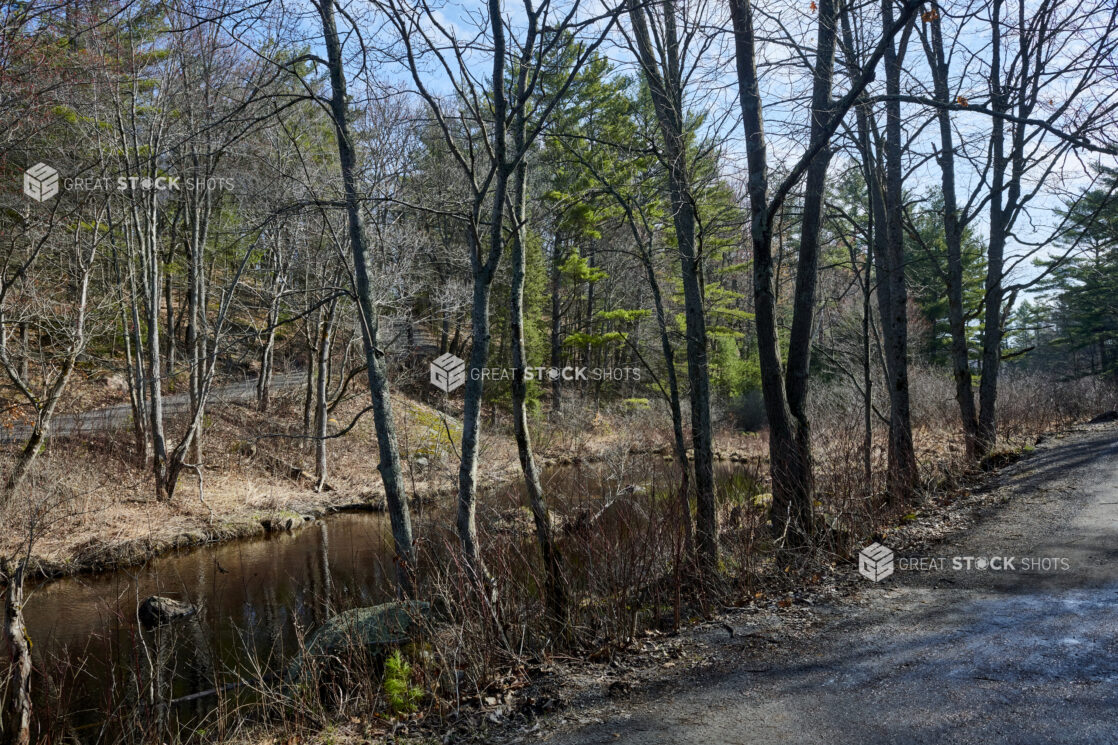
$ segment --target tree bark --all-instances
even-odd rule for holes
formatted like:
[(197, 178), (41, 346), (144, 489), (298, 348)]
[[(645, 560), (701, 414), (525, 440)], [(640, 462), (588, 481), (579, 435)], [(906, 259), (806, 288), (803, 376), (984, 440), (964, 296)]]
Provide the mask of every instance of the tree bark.
[[(513, 230), (511, 246), (510, 327), (509, 331), (512, 355), (513, 378), (511, 387), (515, 438), (517, 443), (518, 453), (545, 573), (545, 601), (553, 627), (563, 633), (568, 619), (567, 589), (561, 552), (552, 535), (550, 513), (544, 496), (528, 427), (526, 404), (527, 390), (526, 370), (527, 366), (524, 332), (524, 297), (526, 266), (525, 246), (527, 213), (526, 200), (527, 161), (521, 158), (514, 172), (511, 198)], [(514, 118), (513, 144), (516, 152), (525, 152), (526, 111), (520, 105)], [(518, 98), (523, 99), (523, 75), (518, 80)]]
[[(945, 106), (938, 109), (937, 116), (940, 133), (940, 149), (939, 160), (944, 207), (943, 219), (947, 254), (947, 286), (952, 367), (964, 436), (966, 453), (969, 459), (978, 458), (978, 423), (975, 408), (963, 298), (963, 270), (962, 241), (964, 227), (960, 219), (956, 193), (954, 140), (949, 109)], [(931, 23), (931, 42), (928, 57), (933, 76), (934, 93), (937, 100), (945, 104), (950, 103), (948, 84), (949, 68), (944, 49), (941, 21), (937, 8), (937, 14)]]
[(341, 46), (335, 22), (333, 0), (319, 0), (318, 5), (328, 57), (332, 93), (329, 105), (335, 129), (344, 188), (349, 235), (353, 257), (359, 316), (366, 357), (367, 371), (379, 456), (378, 470), (382, 476), (396, 550), (397, 590), (402, 597), (414, 596), (414, 551), (409, 507), (403, 480), (385, 365), (377, 348), (378, 314), (372, 300), (367, 267), (367, 243), (360, 202), (357, 191), (356, 158), (347, 117), (347, 95)]
[(678, 57), (680, 44), (676, 29), (674, 0), (666, 0), (663, 8), (665, 37), (662, 42), (665, 64), (660, 66), (642, 6), (630, 0), (627, 9), (633, 28), (638, 59), (652, 96), (654, 108), (663, 141), (665, 166), (667, 170), (669, 196), (680, 259), (684, 298), (691, 408), (691, 418), (697, 514), (696, 542), (704, 575), (709, 582), (717, 575), (719, 563), (718, 528), (713, 464), (708, 347), (702, 283), (702, 257), (696, 253), (695, 228), (695, 201), (691, 189), (687, 160), (685, 124), (682, 100), (682, 69)]
[(29, 745), (32, 707), (30, 691), (30, 680), (32, 665), (29, 639), (23, 618), (23, 588), (25, 564), (21, 561), (13, 567), (12, 562), (5, 558), (0, 569), (8, 583), (5, 598), (5, 634), (11, 662), (11, 677), (8, 683), (8, 704), (5, 719), (5, 742), (11, 745)]

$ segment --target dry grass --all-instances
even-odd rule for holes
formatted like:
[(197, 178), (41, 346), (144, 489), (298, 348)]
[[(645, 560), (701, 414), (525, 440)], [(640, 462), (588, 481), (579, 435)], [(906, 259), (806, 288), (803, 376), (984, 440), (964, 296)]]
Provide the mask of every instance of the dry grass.
[[(831, 529), (822, 543), (790, 572), (777, 559), (759, 492), (768, 491), (766, 437), (722, 428), (716, 435), (717, 461), (731, 461), (741, 478), (722, 483), (719, 494), (726, 584), (714, 596), (699, 592), (682, 545), (678, 506), (671, 489), (673, 468), (666, 412), (655, 402), (647, 409), (618, 405), (594, 411), (567, 402), (571, 412), (554, 423), (536, 422), (533, 435), (545, 463), (598, 462), (594, 473), (626, 509), (608, 513), (574, 503), (563, 504), (555, 526), (567, 562), (571, 615), (561, 637), (545, 616), (540, 598), (543, 574), (529, 521), (515, 502), (516, 490), (483, 489), (479, 514), (482, 554), (501, 591), (498, 606), (491, 607), (457, 560), (457, 545), (448, 531), (420, 545), (434, 571), (424, 579), (423, 597), (443, 600), (453, 616), (408, 656), (427, 695), (418, 713), (402, 718), (377, 716), (384, 703), (376, 685), (341, 702), (312, 698), (289, 703), (282, 691), (261, 690), (272, 702), (263, 735), (248, 729), (257, 717), (243, 718), (231, 734), (236, 742), (357, 742), (413, 726), (447, 721), (463, 710), (491, 711), (554, 655), (574, 652), (584, 658), (603, 661), (650, 630), (675, 628), (708, 611), (710, 602), (748, 603), (784, 596), (804, 583), (817, 583), (868, 536), (897, 524), (916, 504), (881, 507), (886, 460), (884, 425), (875, 426), (871, 480), (864, 479), (861, 401), (847, 389), (820, 386), (812, 401), (819, 511)], [(151, 502), (149, 481), (112, 437), (51, 445), (29, 494), (54, 494), (53, 520), (37, 549), (46, 558), (79, 560), (108, 546), (176, 540), (176, 536), (216, 530), (213, 536), (235, 535), (242, 525), (259, 526), (262, 515), (291, 514), (381, 498), (371, 419), (361, 420), (348, 435), (330, 442), (331, 491), (316, 495), (306, 479), (292, 478), (288, 468), (309, 468), (312, 456), (291, 438), (258, 436), (291, 431), (302, 417), (299, 400), (282, 398), (267, 416), (241, 404), (219, 407), (206, 432), (206, 498), (216, 513), (212, 524), (188, 474), (172, 504)], [(921, 471), (920, 501), (952, 499), (973, 487), (980, 470), (964, 458), (950, 378), (941, 372), (914, 370), (914, 434)], [(1118, 405), (1114, 388), (1087, 382), (1055, 385), (1050, 380), (1009, 378), (1001, 393), (1001, 447), (1010, 452), (1026, 449), (1046, 433)], [(426, 404), (397, 397), (398, 423), (410, 492), (444, 506), (427, 516), (448, 525), (456, 473), (457, 423)], [(519, 478), (515, 449), (504, 419), (486, 420), (482, 478), (490, 487)], [(365, 403), (359, 394), (336, 410), (334, 427), (346, 426)], [(625, 488), (647, 484), (653, 470), (659, 486), (642, 492)]]
[[(136, 563), (159, 551), (259, 534), (287, 520), (353, 507), (382, 508), (383, 496), (372, 416), (365, 410), (367, 393), (356, 387), (331, 415), (330, 430), (336, 432), (357, 421), (345, 435), (329, 440), (327, 490), (315, 492), (312, 444), (297, 437), (302, 423), (302, 390), (275, 395), (270, 411), (262, 415), (250, 402), (211, 404), (204, 428), (203, 503), (194, 472), (184, 471), (172, 500), (155, 501), (153, 478), (136, 457), (130, 430), (50, 439), (24, 489), (12, 501), (3, 517), (7, 525), (17, 527), (0, 535), (0, 554), (15, 551), (27, 538), (27, 527), (35, 523), (34, 558), (44, 573), (55, 575)], [(453, 415), (399, 393), (393, 399), (408, 496), (420, 503), (448, 502), (456, 491), (461, 425)], [(620, 409), (588, 415), (571, 412), (558, 424), (538, 422), (533, 433), (541, 465), (603, 460), (613, 453), (667, 448), (661, 419), (652, 413)], [(483, 488), (517, 480), (521, 475), (509, 423), (499, 416), (494, 423), (486, 414), (479, 460)], [(123, 394), (97, 381), (78, 380), (65, 404), (66, 411), (79, 411), (90, 402), (100, 406), (124, 403)], [(0, 473), (9, 467), (20, 446), (14, 443), (0, 448)], [(182, 422), (168, 421), (169, 443), (181, 430)], [(727, 443), (743, 439), (727, 432)]]

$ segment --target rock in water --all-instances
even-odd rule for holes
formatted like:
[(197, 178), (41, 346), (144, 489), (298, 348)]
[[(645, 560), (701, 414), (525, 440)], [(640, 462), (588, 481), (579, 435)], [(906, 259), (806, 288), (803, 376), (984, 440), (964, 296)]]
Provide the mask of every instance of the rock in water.
[(288, 671), (289, 677), (297, 677), (300, 671), (304, 654), (313, 657), (340, 657), (355, 652), (376, 655), (384, 653), (391, 647), (409, 642), (417, 633), (420, 621), (430, 616), (430, 603), (418, 601), (387, 603), (375, 606), (355, 608), (335, 616), (317, 629), (307, 638), (305, 652), (294, 660)]
[(144, 628), (151, 629), (194, 615), (197, 611), (196, 607), (188, 603), (161, 596), (150, 596), (143, 601), (137, 610), (138, 617)]

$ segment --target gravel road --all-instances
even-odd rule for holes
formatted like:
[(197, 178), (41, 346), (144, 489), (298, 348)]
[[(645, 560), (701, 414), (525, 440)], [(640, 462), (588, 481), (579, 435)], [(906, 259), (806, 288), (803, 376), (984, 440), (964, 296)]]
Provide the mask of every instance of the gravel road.
[[(51, 424), (51, 437), (74, 437), (90, 433), (125, 429), (130, 425), (132, 414), (130, 405), (126, 403), (80, 413), (55, 415)], [(255, 396), (256, 380), (248, 380), (244, 382), (217, 387), (211, 390), (208, 400), (210, 406), (215, 403), (253, 400)], [(12, 427), (0, 427), (0, 444), (25, 442), (32, 432), (32, 425), (20, 425)], [(163, 399), (164, 412), (167, 417), (189, 410), (189, 393), (165, 395)], [(295, 387), (305, 383), (305, 373), (298, 372), (272, 376), (272, 391), (278, 391)]]
[[(1118, 427), (1089, 426), (1041, 444), (1034, 454), (998, 474), (994, 487), (1007, 501), (967, 531), (919, 556), (896, 556), (896, 573), (859, 591), (855, 600), (811, 610), (823, 620), (794, 641), (749, 647), (714, 627), (694, 634), (690, 642), (710, 656), (711, 663), (657, 682), (648, 692), (621, 703), (602, 696), (521, 738), (522, 742), (730, 745), (851, 744), (1114, 744), (1118, 736)], [(955, 558), (965, 567), (967, 559), (1013, 559), (1010, 570), (953, 569)], [(922, 557), (925, 569), (900, 569)], [(926, 560), (943, 558), (942, 569)]]

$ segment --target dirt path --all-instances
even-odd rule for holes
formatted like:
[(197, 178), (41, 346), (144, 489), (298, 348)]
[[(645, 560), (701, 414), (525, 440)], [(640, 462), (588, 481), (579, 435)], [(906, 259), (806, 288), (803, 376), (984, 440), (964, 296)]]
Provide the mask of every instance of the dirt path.
[[(55, 415), (51, 424), (51, 435), (55, 437), (71, 437), (90, 433), (125, 429), (131, 424), (132, 412), (130, 404), (124, 403), (79, 413)], [(225, 402), (253, 400), (256, 395), (256, 379), (212, 388), (208, 398), (209, 405)], [(183, 412), (189, 412), (190, 399), (188, 393), (168, 394), (163, 397), (164, 415), (170, 416)], [(32, 425), (19, 425), (8, 427), (0, 427), (0, 444), (24, 442), (32, 432)], [(274, 375), (271, 385), (273, 391), (281, 391), (305, 384), (305, 372)]]
[[(571, 709), (513, 738), (519, 742), (731, 745), (738, 744), (928, 743), (1085, 744), (1118, 742), (1118, 431), (1110, 425), (1083, 428), (1040, 445), (1032, 456), (1004, 470), (993, 483), (995, 495), (1007, 500), (967, 531), (921, 552), (920, 557), (944, 557), (943, 570), (900, 570), (901, 560), (917, 558), (897, 553), (897, 573), (875, 584), (863, 579), (854, 597), (794, 613), (767, 627), (759, 614), (740, 613), (720, 619), (736, 630), (733, 639), (719, 623), (686, 634), (672, 654), (673, 667), (652, 666), (653, 672), (630, 683), (610, 685), (608, 673)], [(1014, 557), (1014, 571), (953, 570), (953, 557)], [(1056, 559), (1054, 572), (1042, 566), (1026, 571), (1026, 560)]]

